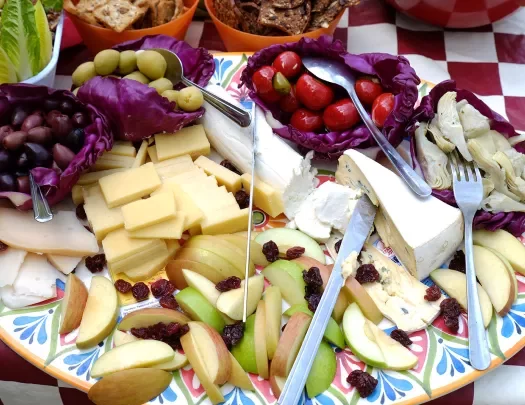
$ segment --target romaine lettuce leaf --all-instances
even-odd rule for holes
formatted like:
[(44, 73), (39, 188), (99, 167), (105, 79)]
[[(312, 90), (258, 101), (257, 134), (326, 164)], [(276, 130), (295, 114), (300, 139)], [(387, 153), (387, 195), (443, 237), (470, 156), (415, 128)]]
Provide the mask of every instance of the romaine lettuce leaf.
[(9, 58), (3, 49), (0, 46), (0, 84), (7, 83), (16, 83), (17, 81), (16, 69), (12, 64)]
[(42, 0), (43, 4), (44, 7), (46, 11), (51, 10), (56, 12), (60, 12), (62, 10), (63, 6), (63, 0)]
[(37, 74), (40, 70), (40, 42), (35, 20), (35, 8), (30, 0), (17, 0), (15, 1), (7, 1), (3, 8), (1, 21), (2, 25), (0, 31), (0, 45), (8, 55), (17, 72), (18, 81), (22, 81)]
[(37, 1), (35, 5), (35, 19), (37, 31), (38, 31), (40, 47), (40, 71), (48, 64), (51, 59), (52, 53), (52, 37), (47, 18), (45, 10), (40, 1)]

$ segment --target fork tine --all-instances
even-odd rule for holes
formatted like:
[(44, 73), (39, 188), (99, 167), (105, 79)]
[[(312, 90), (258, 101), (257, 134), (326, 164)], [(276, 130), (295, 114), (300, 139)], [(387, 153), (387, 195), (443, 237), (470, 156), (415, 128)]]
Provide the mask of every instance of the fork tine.
[(453, 151), (449, 156), (450, 156), (450, 165), (453, 176), (453, 178), (455, 181), (459, 180), (458, 171), (457, 165), (456, 156)]
[(473, 163), (474, 169), (476, 176), (476, 181), (480, 182), (481, 180), (482, 182), (482, 178), (478, 167), (476, 163), (474, 161)]

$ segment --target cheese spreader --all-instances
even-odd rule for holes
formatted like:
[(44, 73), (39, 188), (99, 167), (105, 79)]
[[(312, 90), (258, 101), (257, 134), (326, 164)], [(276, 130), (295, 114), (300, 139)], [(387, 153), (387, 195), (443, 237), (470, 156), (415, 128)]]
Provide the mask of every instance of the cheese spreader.
[(357, 204), (347, 227), (330, 277), (298, 354), (277, 403), (281, 405), (294, 405), (299, 403), (308, 376), (321, 341), (340, 291), (346, 281), (342, 271), (342, 265), (345, 259), (353, 252), (359, 253), (368, 237), (372, 228), (377, 209), (366, 194), (360, 198)]

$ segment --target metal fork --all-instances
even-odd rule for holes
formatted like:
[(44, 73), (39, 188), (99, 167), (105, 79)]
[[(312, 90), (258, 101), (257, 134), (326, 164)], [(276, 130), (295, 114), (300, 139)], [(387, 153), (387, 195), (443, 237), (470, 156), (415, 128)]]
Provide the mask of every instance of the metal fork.
[(453, 151), (449, 156), (453, 180), (453, 189), (456, 202), (462, 212), (464, 220), (466, 273), (467, 289), (468, 321), (469, 343), (469, 356), (471, 365), (478, 370), (484, 370), (489, 367), (491, 360), (479, 301), (473, 255), (473, 243), (472, 236), (473, 218), (483, 199), (482, 177), (476, 164), (467, 162), (459, 155), (457, 151)]

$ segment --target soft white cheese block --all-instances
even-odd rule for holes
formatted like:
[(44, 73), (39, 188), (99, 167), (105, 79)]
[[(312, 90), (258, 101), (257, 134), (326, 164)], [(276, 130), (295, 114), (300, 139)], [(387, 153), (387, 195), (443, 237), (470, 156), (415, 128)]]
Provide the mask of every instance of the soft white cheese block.
[(20, 268), (27, 254), (27, 252), (23, 250), (13, 248), (9, 248), (4, 251), (0, 253), (0, 288), (8, 285), (12, 285), (16, 278), (18, 274)]
[(17, 295), (30, 295), (42, 297), (46, 299), (51, 298), (56, 296), (56, 279), (60, 278), (60, 274), (47, 260), (45, 255), (29, 253), (26, 257), (20, 269), (17, 277), (12, 286)]
[(375, 222), (376, 229), (383, 242), (394, 250), (396, 255), (410, 272), (417, 278), (421, 280), (427, 277), (431, 271), (437, 268), (454, 253), (463, 239), (463, 219), (460, 210), (450, 206), (432, 196), (424, 199), (417, 197), (409, 188), (402, 179), (392, 172), (359, 152), (352, 150), (348, 150), (340, 157), (336, 175), (336, 179), (338, 183), (362, 190), (368, 195), (373, 203), (379, 207)]
[(333, 182), (328, 181), (324, 183), (313, 192), (314, 196), (314, 205), (317, 218), (322, 222), (331, 226), (331, 227), (344, 233), (350, 221), (354, 209), (359, 197), (359, 193), (352, 189)]
[(299, 230), (313, 238), (318, 242), (324, 243), (329, 239), (331, 230), (331, 225), (321, 222), (318, 218), (315, 211), (315, 192), (308, 196), (301, 205), (301, 206), (295, 217), (295, 224)]
[[(311, 167), (311, 154), (304, 158), (282, 139), (273, 133), (272, 128), (267, 124), (264, 112), (257, 106), (255, 110), (256, 156), (256, 174), (259, 179), (281, 193), (285, 210), (285, 214), (289, 219), (293, 219), (301, 204), (314, 188), (316, 170)], [(214, 149), (224, 158), (229, 160), (243, 173), (250, 173), (252, 160), (252, 125), (248, 128), (241, 128), (205, 101), (206, 114), (198, 121), (203, 125), (209, 141)], [(242, 107), (222, 86), (208, 85), (207, 90), (237, 106)]]
[(53, 297), (44, 297), (29, 295), (20, 295), (16, 294), (12, 286), (8, 286), (0, 287), (0, 299), (4, 304), (7, 308), (15, 309), (22, 308), (31, 305), (36, 304), (50, 298), (55, 298)]

